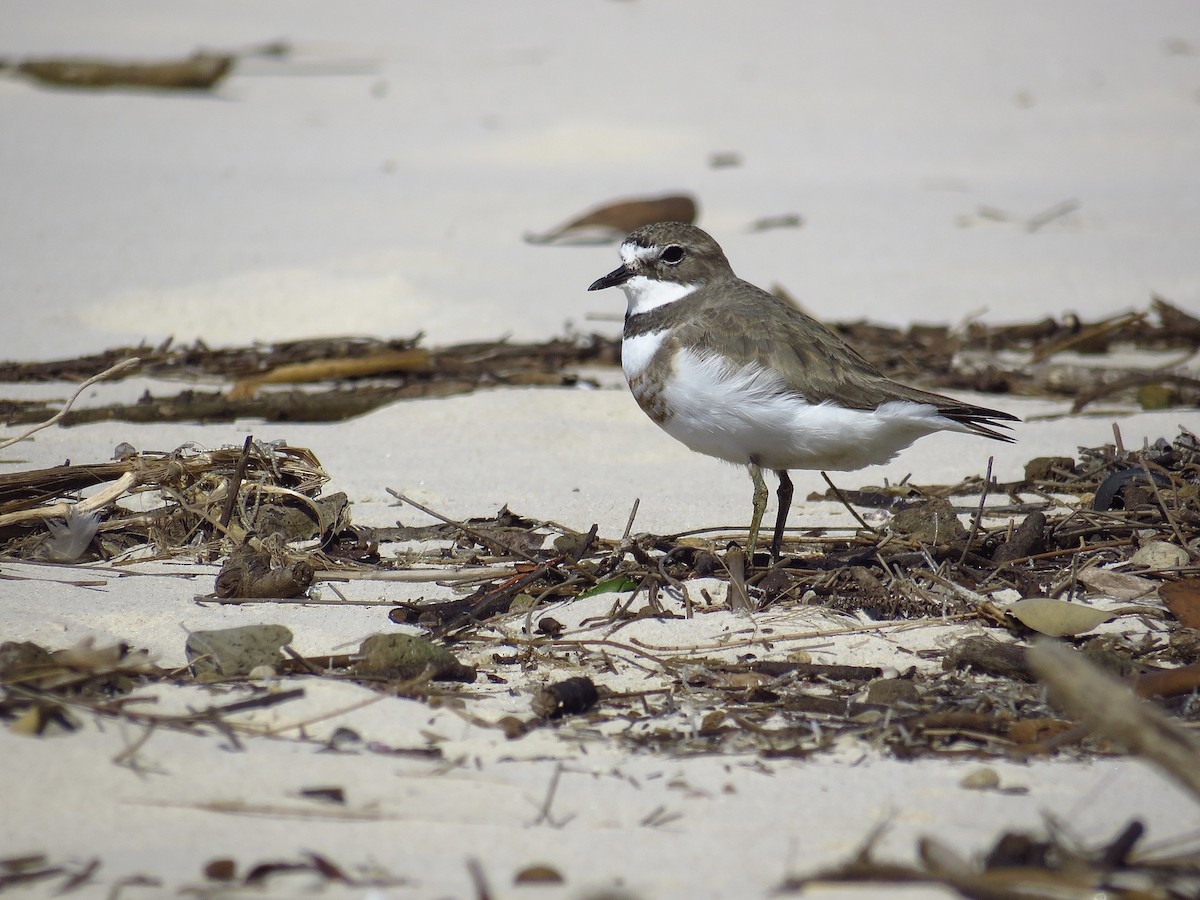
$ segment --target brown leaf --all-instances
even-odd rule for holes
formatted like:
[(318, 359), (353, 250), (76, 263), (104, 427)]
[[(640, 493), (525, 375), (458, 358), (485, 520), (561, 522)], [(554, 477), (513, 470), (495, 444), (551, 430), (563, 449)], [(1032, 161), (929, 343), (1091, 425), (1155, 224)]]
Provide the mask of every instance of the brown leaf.
[(198, 53), (189, 58), (150, 63), (127, 63), (98, 59), (54, 58), (27, 60), (16, 66), (18, 72), (37, 81), (51, 85), (85, 88), (131, 87), (135, 88), (200, 90), (213, 88), (231, 69), (235, 61), (232, 56)]
[(236, 876), (236, 862), (229, 858), (215, 858), (206, 863), (203, 870), (205, 877), (211, 880), (226, 882), (234, 880)]
[(518, 872), (514, 878), (514, 883), (519, 885), (524, 884), (562, 884), (565, 880), (561, 873), (554, 867), (546, 865), (531, 865)]
[(642, 226), (658, 222), (673, 221), (693, 224), (697, 216), (696, 200), (687, 195), (672, 195), (655, 198), (634, 198), (614, 202), (594, 208), (568, 223), (542, 235), (527, 234), (524, 239), (530, 243), (550, 243), (565, 237), (603, 242), (622, 237)]
[(1189, 694), (1200, 687), (1200, 663), (1170, 669), (1155, 671), (1138, 676), (1134, 685), (1135, 691), (1141, 697), (1171, 697)]
[(1180, 581), (1166, 583), (1159, 587), (1158, 592), (1169, 610), (1183, 626), (1200, 630), (1200, 578), (1191, 578)]

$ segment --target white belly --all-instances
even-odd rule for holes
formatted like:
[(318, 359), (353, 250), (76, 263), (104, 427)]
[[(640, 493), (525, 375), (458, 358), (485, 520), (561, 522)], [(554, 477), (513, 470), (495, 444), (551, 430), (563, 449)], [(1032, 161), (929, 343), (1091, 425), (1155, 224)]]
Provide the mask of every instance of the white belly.
[[(739, 464), (756, 463), (764, 468), (850, 470), (886, 462), (921, 436), (940, 430), (967, 430), (956, 423), (941, 417), (934, 406), (904, 401), (891, 401), (872, 411), (852, 410), (830, 404), (813, 404), (781, 391), (781, 379), (769, 370), (750, 368), (732, 371), (717, 357), (703, 357), (684, 349), (675, 357), (672, 376), (662, 395), (669, 414), (661, 424), (666, 432), (695, 451)], [(627, 377), (631, 367), (625, 363)]]

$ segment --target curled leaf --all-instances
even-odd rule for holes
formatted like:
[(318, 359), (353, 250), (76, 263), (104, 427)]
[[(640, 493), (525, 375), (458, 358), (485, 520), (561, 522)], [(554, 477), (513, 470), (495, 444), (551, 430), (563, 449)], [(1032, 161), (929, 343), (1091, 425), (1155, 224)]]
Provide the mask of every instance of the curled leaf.
[(577, 599), (583, 599), (605, 593), (615, 593), (631, 591), (637, 588), (639, 582), (624, 576), (617, 576), (601, 582), (579, 594)]
[(633, 198), (599, 206), (561, 226), (542, 235), (526, 234), (524, 239), (530, 243), (539, 244), (559, 242), (586, 243), (605, 243), (622, 238), (641, 226), (658, 222), (670, 221), (694, 224), (697, 214), (696, 200), (687, 195), (672, 195), (655, 198)]
[(1113, 613), (1065, 601), (1048, 598), (1026, 598), (1007, 607), (1005, 612), (1032, 630), (1051, 637), (1072, 636), (1090, 631), (1113, 618)]

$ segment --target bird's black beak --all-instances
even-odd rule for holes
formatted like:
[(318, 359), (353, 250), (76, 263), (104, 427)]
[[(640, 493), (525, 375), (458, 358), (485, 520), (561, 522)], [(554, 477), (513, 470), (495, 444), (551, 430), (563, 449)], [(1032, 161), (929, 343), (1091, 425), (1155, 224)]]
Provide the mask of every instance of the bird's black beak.
[(621, 285), (632, 277), (634, 273), (624, 265), (616, 269), (595, 281), (588, 287), (587, 291), (593, 291)]

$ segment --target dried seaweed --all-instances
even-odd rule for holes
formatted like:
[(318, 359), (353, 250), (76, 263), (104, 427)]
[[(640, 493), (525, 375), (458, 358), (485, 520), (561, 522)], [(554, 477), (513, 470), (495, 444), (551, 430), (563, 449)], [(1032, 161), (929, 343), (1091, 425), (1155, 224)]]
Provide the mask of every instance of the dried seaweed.
[(241, 448), (202, 449), (188, 444), (169, 452), (139, 451), (122, 447), (122, 458), (109, 462), (0, 474), (0, 547), (6, 556), (28, 559), (46, 559), (55, 521), (86, 514), (96, 518), (95, 534), (74, 561), (113, 559), (137, 550), (140, 556), (198, 551), (211, 557), (228, 551), (258, 533), (283, 533), (285, 540), (305, 540), (339, 532), (347, 504), (343, 494), (317, 500), (327, 477), (310, 450), (248, 440)]
[[(242, 448), (129, 454), (113, 462), (12, 474), (0, 479), (0, 539), (8, 556), (36, 556), (50, 536), (48, 521), (89, 502), (101, 519), (90, 554), (202, 552), (211, 558), (253, 556), (267, 573), (303, 565), (317, 584), (328, 578), (437, 579), (466, 589), (453, 599), (390, 604), (389, 619), (422, 630), (437, 645), (492, 655), (488, 679), (507, 682), (507, 667), (536, 682), (534, 712), (494, 724), (514, 738), (539, 728), (568, 729), (577, 741), (592, 735), (674, 754), (755, 752), (767, 756), (806, 756), (850, 738), (899, 758), (935, 755), (1018, 758), (1057, 753), (1116, 753), (1108, 739), (1080, 729), (1047, 704), (1024, 656), (1031, 619), (1020, 598), (1054, 598), (1047, 606), (1109, 603), (1066, 631), (1091, 661), (1119, 677), (1174, 718), (1195, 723), (1200, 633), (1180, 622), (1158, 598), (1161, 587), (1176, 607), (1200, 585), (1200, 439), (1185, 431), (1131, 451), (1120, 442), (1078, 450), (1076, 457), (1031, 460), (1017, 483), (970, 477), (955, 485), (866, 486), (826, 496), (890, 511), (891, 525), (874, 529), (792, 529), (782, 561), (746, 557), (735, 543), (745, 535), (724, 529), (672, 535), (635, 534), (632, 520), (618, 539), (502, 510), (462, 522), (394, 495), (441, 521), (435, 526), (371, 530), (354, 527), (344, 498), (327, 513), (319, 493), (327, 477), (310, 451), (248, 441)], [(968, 621), (989, 632), (916, 654), (911, 669), (817, 664), (799, 648), (842, 635), (938, 628)], [(621, 634), (628, 622), (710, 615), (741, 607), (748, 621), (792, 621), (795, 614), (816, 614), (815, 624), (684, 646), (653, 646)], [(69, 727), (74, 711), (135, 716), (117, 702), (68, 694), (81, 676), (53, 685), (5, 678), (0, 716), (30, 716), (29, 727)], [(376, 672), (353, 656), (300, 657), (287, 647), (279, 672), (352, 679), (408, 696), (428, 696), (435, 672), (425, 663)], [(210, 727), (228, 714), (214, 708), (189, 719), (134, 718), (157, 727)], [(137, 491), (155, 491), (163, 503), (150, 514), (126, 512), (119, 501)], [(644, 672), (646, 688), (632, 693), (606, 684), (606, 673)], [(166, 674), (117, 667), (95, 683), (111, 691), (112, 675), (143, 682)], [(1115, 616), (1134, 617), (1142, 626), (1093, 636), (1092, 625)], [(562, 678), (596, 688), (579, 701), (554, 694)], [(385, 556), (380, 545), (416, 537), (423, 548)], [(565, 626), (574, 603), (593, 612)], [(300, 528), (275, 527), (291, 512)], [(292, 602), (355, 602), (316, 600), (303, 591)], [(547, 604), (565, 602), (552, 616), (543, 615)], [(78, 501), (78, 491), (98, 487), (98, 492)], [(236, 602), (282, 602), (249, 596)]]
[[(580, 366), (616, 366), (620, 357), (620, 339), (594, 334), (535, 343), (477, 342), (427, 350), (419, 338), (388, 341), (348, 338), (309, 340), (215, 350), (204, 345), (119, 348), (96, 355), (67, 360), (0, 363), (0, 382), (78, 382), (133, 356), (139, 360), (120, 375), (182, 380), (233, 382), (228, 390), (185, 389), (172, 396), (144, 395), (138, 402), (71, 409), (61, 416), (63, 426), (113, 420), (137, 422), (192, 421), (213, 422), (255, 417), (268, 421), (338, 421), (408, 398), (450, 396), (484, 388), (516, 385), (562, 387), (581, 383)], [(1155, 409), (1200, 406), (1200, 377), (1185, 365), (1200, 347), (1200, 320), (1157, 297), (1149, 309), (1087, 324), (1072, 316), (1010, 325), (914, 325), (905, 329), (862, 322), (835, 324), (831, 327), (890, 377), (931, 388), (1071, 399), (1074, 413), (1103, 400)], [(1064, 352), (1099, 355), (1120, 348), (1190, 354), (1163, 365), (1099, 366), (1055, 359)], [(54, 403), (0, 399), (0, 414), (9, 425), (42, 422), (54, 413)], [(274, 386), (300, 383), (324, 385), (299, 390)]]
[(1140, 821), (1131, 821), (1106, 844), (1087, 848), (1074, 839), (1063, 824), (1048, 816), (1042, 832), (1004, 832), (978, 862), (965, 859), (937, 838), (923, 837), (918, 844), (918, 865), (879, 861), (873, 852), (885, 829), (873, 831), (855, 857), (843, 863), (811, 874), (790, 876), (775, 891), (783, 895), (804, 893), (818, 884), (929, 885), (951, 890), (959, 896), (979, 900), (1013, 900), (1020, 898), (1087, 898), (1099, 896), (1159, 900), (1195, 896), (1200, 888), (1200, 851), (1194, 845), (1184, 852), (1166, 853), (1140, 850), (1139, 845), (1147, 830)]

